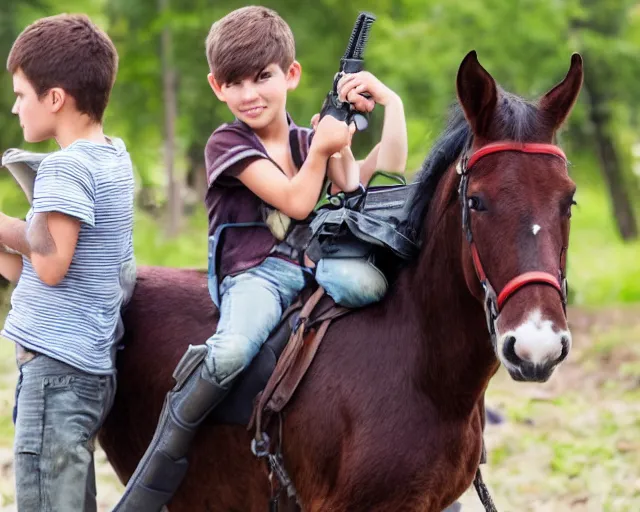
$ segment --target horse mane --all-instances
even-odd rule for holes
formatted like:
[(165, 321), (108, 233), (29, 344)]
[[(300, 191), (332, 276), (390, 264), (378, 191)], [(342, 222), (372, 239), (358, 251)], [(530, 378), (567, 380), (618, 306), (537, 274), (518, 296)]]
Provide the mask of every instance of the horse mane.
[(425, 237), (422, 228), (438, 184), (448, 168), (457, 160), (468, 141), (472, 131), (465, 118), (461, 107), (457, 103), (453, 108), (445, 130), (436, 141), (431, 149), (415, 179), (416, 184), (413, 195), (408, 201), (409, 207), (408, 228), (420, 242)]
[[(409, 230), (421, 243), (427, 234), (423, 232), (424, 224), (438, 184), (445, 173), (460, 156), (464, 148), (468, 145), (473, 134), (460, 105), (456, 103), (452, 108), (446, 128), (434, 144), (422, 165), (415, 179), (416, 186), (413, 194), (408, 201), (409, 214), (408, 221)], [(540, 129), (541, 120), (539, 116), (537, 105), (518, 96), (504, 91), (498, 85), (498, 98), (493, 125), (499, 139), (525, 142), (533, 139)]]

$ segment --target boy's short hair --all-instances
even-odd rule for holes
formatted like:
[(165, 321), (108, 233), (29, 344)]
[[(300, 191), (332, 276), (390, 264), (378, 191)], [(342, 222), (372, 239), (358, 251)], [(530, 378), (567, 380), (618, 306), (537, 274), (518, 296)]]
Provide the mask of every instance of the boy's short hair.
[(63, 14), (40, 19), (27, 27), (18, 37), (12, 47), (7, 60), (7, 69), (12, 75), (20, 69), (40, 97), (52, 88), (59, 87), (74, 98), (77, 110), (87, 115), (96, 122), (101, 122), (114, 83), (118, 65), (118, 57), (116, 49), (109, 37), (101, 30), (85, 15)]
[(269, 64), (276, 63), (286, 72), (295, 59), (295, 43), (292, 31), (286, 22), (273, 10), (260, 6), (248, 6), (233, 11), (213, 24), (206, 40), (206, 54), (210, 69), (219, 84), (225, 84), (257, 74)]

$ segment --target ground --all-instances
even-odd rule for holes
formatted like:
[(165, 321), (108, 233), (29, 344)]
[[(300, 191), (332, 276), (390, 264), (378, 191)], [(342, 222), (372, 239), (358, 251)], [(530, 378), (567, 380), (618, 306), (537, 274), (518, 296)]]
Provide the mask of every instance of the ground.
[[(640, 504), (640, 305), (596, 310), (570, 308), (569, 316), (573, 337), (573, 348), (568, 360), (549, 382), (541, 385), (514, 383), (503, 370), (493, 380), (487, 396), (487, 403), (504, 415), (505, 423), (487, 427), (488, 464), (483, 467), (483, 475), (500, 512), (554, 512), (639, 511)], [(13, 388), (16, 375), (11, 344), (3, 341), (0, 345), (0, 512), (14, 511), (13, 492), (11, 408), (13, 404)], [(102, 452), (97, 451), (99, 511), (109, 511), (122, 491)], [(483, 510), (473, 488), (463, 496), (464, 511), (474, 512)]]

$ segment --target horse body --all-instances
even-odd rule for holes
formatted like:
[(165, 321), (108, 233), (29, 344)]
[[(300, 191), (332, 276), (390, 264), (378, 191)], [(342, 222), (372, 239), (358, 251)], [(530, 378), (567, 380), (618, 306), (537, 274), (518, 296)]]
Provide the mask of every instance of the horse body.
[[(483, 332), (483, 312), (475, 313), (476, 349), (459, 355), (466, 361), (459, 376), (453, 366), (442, 376), (437, 344), (463, 344), (469, 339), (463, 331), (470, 323), (457, 321), (454, 307), (438, 321), (435, 313), (442, 308), (427, 306), (433, 300), (459, 305), (449, 267), (455, 262), (441, 259), (432, 269), (433, 279), (443, 276), (437, 288), (444, 293), (421, 299), (422, 291), (410, 285), (410, 280), (400, 277), (386, 301), (338, 319), (331, 325), (311, 367), (285, 415), (283, 434), (286, 467), (294, 477), (303, 510), (442, 510), (470, 485), (479, 461), (482, 441), (481, 388), (473, 399), (466, 396), (467, 381), (481, 370), (487, 375), (473, 377), (486, 383), (498, 364)], [(206, 276), (196, 271), (142, 267), (133, 299), (127, 311), (125, 347), (118, 359), (120, 389), (114, 407), (99, 437), (120, 479), (124, 482), (131, 476), (152, 435), (166, 391), (172, 386), (171, 372), (191, 341), (205, 339), (215, 323), (215, 313), (206, 288)], [(205, 422), (197, 436), (191, 453), (189, 473), (170, 507), (172, 511), (215, 510), (263, 511), (270, 495), (264, 464), (250, 452), (251, 434), (241, 426), (226, 426)], [(440, 396), (439, 386), (448, 387), (446, 405), (433, 400), (429, 395)], [(419, 326), (428, 325), (438, 338), (426, 334)], [(434, 489), (448, 490), (442, 497), (433, 494)], [(493, 362), (488, 369), (481, 359)], [(457, 388), (462, 398), (456, 400)]]
[[(428, 247), (422, 257), (431, 262), (425, 275), (414, 279), (423, 262), (404, 271), (384, 302), (336, 321), (327, 334), (286, 418), (284, 433), (285, 460), (292, 473), (309, 481), (296, 482), (304, 510), (347, 510), (351, 511), (390, 510), (443, 510), (470, 486), (479, 462), (482, 447), (483, 393), (498, 363), (484, 332), (484, 316), (472, 296), (459, 293), (464, 284), (459, 255), (454, 245), (450, 254), (433, 258)], [(459, 212), (453, 207), (446, 220), (459, 226)], [(430, 244), (434, 253), (445, 246), (435, 234)], [(462, 319), (459, 311), (468, 311)]]
[[(472, 482), (481, 457), (485, 389), (501, 361), (515, 379), (544, 380), (566, 356), (570, 343), (560, 293), (536, 279), (514, 288), (497, 316), (493, 346), (489, 339), (477, 266), (464, 233), (458, 188), (460, 180), (453, 166), (469, 143), (472, 151), (494, 140), (505, 139), (549, 143), (574, 103), (582, 81), (582, 64), (574, 59), (568, 77), (542, 99), (539, 111), (499, 90), (472, 54), (463, 61), (458, 77), (458, 91), (465, 117), (451, 129), (445, 145), (435, 148), (425, 166), (424, 183), (414, 207), (423, 241), (419, 257), (400, 272), (384, 301), (333, 321), (310, 368), (284, 414), (282, 430), (284, 460), (304, 511), (441, 511), (463, 493)], [(118, 356), (119, 390), (113, 409), (100, 433), (100, 441), (123, 483), (132, 475), (152, 436), (164, 397), (172, 385), (171, 373), (189, 344), (203, 343), (215, 329), (217, 314), (208, 294), (205, 276), (195, 271), (141, 268), (139, 282), (125, 318), (125, 348)], [(574, 189), (559, 158), (506, 152), (483, 157), (469, 183), (470, 221), (487, 278), (499, 290), (533, 270), (557, 273), (568, 241), (567, 205)], [(250, 452), (251, 434), (242, 426), (218, 425), (209, 420), (202, 425), (191, 449), (189, 472), (169, 507), (171, 511), (265, 511), (271, 494), (265, 465)], [(494, 168), (503, 170), (502, 182)]]

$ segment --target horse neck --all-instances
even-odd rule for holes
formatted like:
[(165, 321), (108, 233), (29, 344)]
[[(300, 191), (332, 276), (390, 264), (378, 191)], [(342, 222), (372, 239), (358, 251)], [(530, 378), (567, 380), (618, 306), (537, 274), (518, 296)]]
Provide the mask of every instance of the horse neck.
[[(497, 369), (498, 363), (491, 345), (481, 303), (469, 292), (464, 276), (462, 262), (462, 246), (461, 217), (458, 204), (445, 201), (434, 201), (434, 211), (430, 212), (427, 219), (429, 237), (415, 265), (400, 277), (397, 290), (402, 290), (406, 300), (397, 302), (409, 304), (413, 311), (413, 323), (417, 328), (414, 338), (420, 343), (415, 362), (415, 378), (424, 393), (428, 395), (441, 414), (453, 418), (469, 415), (482, 399), (490, 378)], [(445, 210), (437, 208), (440, 203)]]

